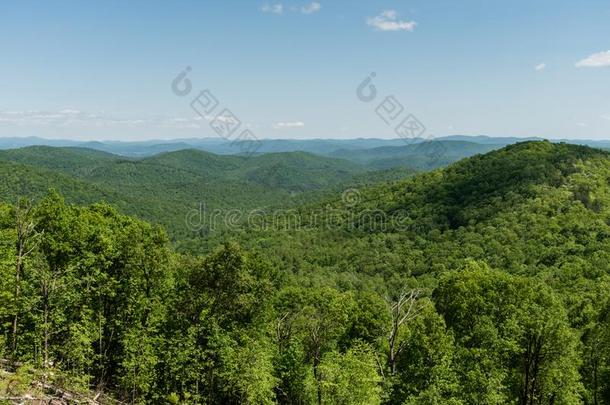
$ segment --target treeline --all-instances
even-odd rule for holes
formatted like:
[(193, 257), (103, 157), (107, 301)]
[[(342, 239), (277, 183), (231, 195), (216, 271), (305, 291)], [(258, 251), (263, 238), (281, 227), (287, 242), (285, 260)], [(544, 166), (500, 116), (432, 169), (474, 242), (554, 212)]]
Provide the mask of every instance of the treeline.
[[(173, 253), (162, 229), (120, 214), (104, 203), (83, 208), (67, 204), (53, 192), (35, 205), (25, 200), (0, 207), (0, 354), (8, 361), (40, 368), (50, 378), (87, 389), (104, 390), (129, 403), (364, 404), (610, 404), (610, 279), (601, 276), (586, 295), (561, 296), (541, 277), (513, 275), (491, 268), (482, 261), (464, 261), (459, 271), (446, 272), (435, 279), (410, 277), (397, 271), (382, 283), (356, 275), (300, 274), (252, 251), (227, 242), (205, 258)], [(566, 307), (580, 305), (578, 320)]]

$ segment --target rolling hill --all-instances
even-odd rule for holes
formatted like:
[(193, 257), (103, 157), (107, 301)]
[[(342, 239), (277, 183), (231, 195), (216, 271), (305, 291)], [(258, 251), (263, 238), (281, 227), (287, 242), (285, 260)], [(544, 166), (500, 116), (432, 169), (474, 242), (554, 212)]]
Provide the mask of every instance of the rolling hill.
[[(442, 404), (519, 403), (540, 405), (593, 403), (610, 404), (610, 187), (610, 153), (582, 146), (536, 141), (516, 144), (467, 158), (443, 168), (394, 181), (358, 186), (342, 193), (334, 192), (256, 217), (254, 221), (230, 222), (223, 232), (207, 234), (199, 229), (183, 231), (179, 255), (172, 252), (162, 229), (122, 215), (105, 203), (86, 207), (68, 205), (55, 193), (36, 204), (33, 213), (32, 257), (27, 257), (23, 278), (15, 276), (15, 249), (18, 245), (14, 211), (27, 216), (23, 208), (0, 204), (0, 315), (4, 332), (1, 348), (40, 367), (39, 350), (54, 360), (50, 383), (70, 392), (102, 386), (119, 400), (180, 403), (241, 403), (247, 395), (255, 403), (343, 403)], [(249, 159), (217, 156), (198, 151), (182, 151), (134, 161), (85, 151), (26, 149), (0, 160), (5, 195), (58, 183), (73, 197), (88, 199), (112, 189), (109, 199), (128, 195), (132, 202), (170, 221), (169, 206), (202, 190), (228, 193), (220, 197), (251, 196), (259, 203), (268, 197), (249, 193), (261, 189), (275, 197), (290, 195), (298, 179), (301, 189), (324, 187), (353, 169), (355, 178), (371, 175), (352, 163), (304, 154), (275, 154)], [(33, 368), (12, 369), (0, 375), (0, 392), (18, 394), (35, 390), (42, 375)], [(84, 152), (78, 177), (67, 174)], [(298, 176), (286, 178), (264, 170), (275, 168)], [(33, 167), (28, 159), (40, 160), (49, 168)], [(25, 382), (5, 385), (4, 377)], [(40, 350), (41, 330), (48, 341)], [(242, 202), (245, 211), (255, 200)], [(16, 279), (24, 289), (14, 290)], [(49, 280), (56, 286), (49, 295)], [(20, 328), (10, 328), (16, 318)]]
[[(591, 398), (608, 401), (610, 344), (607, 313), (610, 306), (610, 153), (582, 146), (537, 141), (521, 143), (459, 161), (445, 168), (397, 182), (361, 188), (353, 199), (341, 198), (300, 208), (297, 222), (289, 225), (275, 216), (234, 235), (243, 245), (277, 259), (278, 266), (297, 276), (297, 284), (328, 285), (341, 291), (386, 291), (379, 294), (397, 294), (403, 284), (427, 290), (439, 316), (438, 335), (427, 320), (410, 330), (414, 337), (402, 360), (398, 386), (391, 388), (392, 403), (420, 403), (413, 400), (433, 390), (439, 403), (487, 403), (497, 397), (506, 398), (505, 402), (517, 401), (524, 389), (532, 391), (526, 395), (555, 398), (566, 403), (593, 403)], [(445, 360), (460, 375), (457, 392), (427, 377)], [(420, 362), (421, 358), (439, 354), (445, 342), (454, 348), (453, 357)], [(532, 373), (551, 384), (538, 384), (525, 378)], [(528, 351), (532, 344), (539, 344), (539, 352)], [(528, 362), (538, 362), (539, 368), (532, 370)], [(434, 348), (424, 349), (426, 342), (434, 342)], [(420, 366), (427, 370), (418, 378)], [(207, 250), (219, 240), (208, 242)]]
[(344, 160), (323, 157), (301, 152), (270, 154), (249, 158), (237, 156), (223, 156), (192, 149), (164, 153), (143, 159), (127, 158), (95, 150), (75, 147), (59, 148), (42, 146), (0, 151), (0, 165), (3, 201), (14, 202), (19, 195), (40, 198), (50, 188), (55, 188), (71, 202), (84, 203), (105, 200), (120, 208), (122, 212), (165, 225), (175, 238), (186, 232), (185, 215), (203, 205), (209, 210), (253, 209), (257, 208), (289, 206), (318, 198), (319, 194), (349, 182), (367, 182), (373, 178), (365, 167)]

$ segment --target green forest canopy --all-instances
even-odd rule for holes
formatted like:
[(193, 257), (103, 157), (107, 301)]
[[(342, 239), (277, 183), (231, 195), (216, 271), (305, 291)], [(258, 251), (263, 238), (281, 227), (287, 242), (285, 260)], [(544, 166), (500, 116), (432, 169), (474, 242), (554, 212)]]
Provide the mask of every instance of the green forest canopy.
[[(460, 161), (444, 169), (359, 189), (354, 199), (335, 197), (296, 208), (298, 222), (288, 226), (271, 218), (237, 227), (215, 235), (189, 237), (177, 254), (162, 228), (124, 215), (108, 204), (71, 205), (54, 191), (33, 204), (26, 200), (0, 206), (0, 352), (3, 358), (42, 371), (46, 379), (75, 390), (104, 390), (117, 399), (132, 403), (433, 404), (610, 404), (610, 155), (591, 148), (545, 142), (526, 142)], [(28, 385), (0, 382), (0, 389), (15, 396)], [(311, 213), (330, 209), (332, 222), (311, 221)]]

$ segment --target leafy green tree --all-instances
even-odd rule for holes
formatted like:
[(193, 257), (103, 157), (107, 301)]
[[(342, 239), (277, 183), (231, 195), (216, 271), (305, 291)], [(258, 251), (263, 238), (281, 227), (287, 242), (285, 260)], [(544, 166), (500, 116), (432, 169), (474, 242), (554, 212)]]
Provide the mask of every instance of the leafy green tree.
[(283, 343), (279, 346), (277, 355), (275, 361), (275, 371), (278, 378), (276, 389), (277, 392), (276, 397), (279, 404), (312, 404), (317, 402), (317, 383), (314, 377), (313, 367), (307, 360), (307, 355), (300, 340), (293, 338), (290, 341)]
[(381, 404), (381, 378), (376, 356), (371, 348), (365, 344), (356, 344), (344, 353), (340, 353), (335, 351), (327, 352), (319, 365), (319, 370), (322, 404), (367, 405)]
[(461, 271), (449, 274), (442, 279), (435, 296), (439, 310), (456, 337), (458, 370), (463, 376), (462, 394), (465, 401), (495, 403), (518, 399), (521, 405), (562, 403), (575, 404), (581, 401), (581, 388), (576, 335), (570, 327), (565, 310), (554, 292), (543, 284), (530, 279), (513, 276), (489, 269), (486, 265), (471, 263)]
[(607, 281), (598, 285), (598, 293), (594, 295), (594, 314), (590, 323), (584, 327), (583, 340), (583, 366), (582, 368), (583, 378), (587, 391), (585, 399), (587, 404), (601, 405), (602, 404), (610, 404), (610, 291), (608, 282)]
[(162, 372), (165, 392), (178, 392), (181, 397), (194, 402), (230, 402), (267, 403), (274, 397), (275, 379), (273, 364), (274, 351), (265, 327), (269, 312), (268, 306), (274, 287), (274, 269), (258, 256), (246, 254), (238, 245), (227, 243), (204, 259), (185, 258), (181, 263), (184, 268), (180, 271), (175, 294), (172, 298), (172, 315), (165, 323), (167, 343), (164, 347), (164, 365)]
[(7, 333), (12, 325), (11, 321), (14, 317), (17, 310), (13, 307), (14, 303), (14, 279), (13, 281), (15, 258), (14, 254), (15, 236), (15, 231), (13, 219), (13, 207), (4, 204), (0, 204), (0, 326), (3, 333), (0, 336), (0, 355), (5, 356), (7, 349), (11, 349), (11, 343)]
[(276, 309), (280, 317), (278, 321), (278, 332), (277, 341), (280, 346), (289, 343), (295, 338), (301, 341), (306, 354), (306, 361), (312, 365), (314, 376), (317, 383), (317, 402), (321, 404), (322, 398), (321, 375), (319, 371), (319, 366), (324, 354), (335, 349), (343, 336), (350, 330), (350, 314), (355, 306), (353, 295), (349, 293), (341, 293), (331, 288), (304, 289), (291, 287), (282, 291), (279, 298), (279, 304)]
[(275, 377), (273, 364), (274, 348), (273, 344), (265, 339), (252, 339), (244, 335), (237, 344), (225, 348), (221, 355), (223, 366), (220, 373), (226, 385), (225, 389), (232, 396), (236, 397), (239, 403), (248, 404), (270, 404), (275, 403), (275, 387), (277, 382)]
[(386, 385), (390, 395), (386, 403), (399, 404), (438, 404), (442, 403), (455, 404), (463, 403), (459, 400), (460, 387), (458, 376), (454, 367), (454, 340), (452, 334), (446, 328), (444, 320), (434, 309), (433, 305), (429, 304), (422, 307), (421, 314), (405, 327), (403, 334), (403, 348), (397, 357), (396, 374), (388, 377)]

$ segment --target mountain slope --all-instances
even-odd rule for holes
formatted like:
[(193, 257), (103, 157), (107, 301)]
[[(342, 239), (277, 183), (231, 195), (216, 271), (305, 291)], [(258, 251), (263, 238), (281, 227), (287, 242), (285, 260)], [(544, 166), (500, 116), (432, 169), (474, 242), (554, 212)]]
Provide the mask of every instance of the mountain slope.
[(24, 148), (0, 151), (0, 161), (8, 161), (21, 164), (32, 165), (51, 170), (55, 170), (74, 175), (84, 175), (93, 168), (104, 164), (108, 164), (121, 159), (120, 157), (107, 153), (92, 149), (73, 147), (60, 148), (45, 146), (33, 146)]
[(78, 203), (105, 200), (119, 207), (125, 213), (162, 224), (177, 238), (189, 231), (184, 219), (190, 212), (203, 206), (210, 210), (252, 209), (270, 207), (285, 207), (316, 199), (320, 193), (346, 183), (374, 180), (362, 166), (344, 160), (323, 157), (301, 152), (269, 154), (248, 158), (240, 156), (223, 156), (192, 149), (165, 153), (142, 159), (126, 158), (90, 149), (36, 146), (19, 149), (0, 151), (0, 172), (3, 176), (0, 184), (5, 191), (3, 198), (11, 203), (17, 195), (41, 196), (49, 188), (56, 188), (72, 202)]
[(570, 175), (578, 171), (577, 163), (586, 160), (598, 159), (604, 160), (608, 155), (601, 151), (582, 146), (563, 144), (554, 144), (546, 142), (528, 142), (508, 146), (498, 151), (464, 160), (448, 167), (443, 171), (422, 177), (422, 185), (415, 183), (406, 187), (417, 191), (418, 198), (412, 200), (404, 196), (415, 195), (408, 192), (402, 195), (396, 195), (403, 209), (414, 209), (418, 206), (428, 206), (437, 216), (444, 215), (444, 221), (450, 228), (468, 224), (472, 220), (478, 221), (490, 215), (495, 215), (503, 209), (510, 209), (514, 198), (533, 198), (542, 187), (558, 188), (570, 181)]
[(46, 195), (49, 189), (54, 188), (71, 201), (78, 204), (91, 204), (101, 200), (113, 201), (117, 206), (134, 205), (142, 202), (124, 195), (109, 187), (93, 184), (62, 172), (28, 165), (4, 161), (0, 161), (0, 193), (3, 201), (13, 203), (20, 197), (27, 196), (38, 199)]
[[(585, 260), (589, 263), (586, 270), (593, 274), (600, 271), (599, 260), (607, 260), (600, 268), (610, 269), (610, 191), (607, 185), (610, 178), (610, 155), (604, 151), (573, 145), (545, 142), (522, 143), (460, 161), (444, 169), (415, 176), (407, 180), (359, 189), (355, 196), (302, 208), (299, 214), (299, 223), (288, 230), (275, 226), (274, 233), (288, 232), (290, 237), (281, 238), (261, 231), (261, 236), (278, 244), (278, 249), (291, 251), (311, 266), (335, 270), (385, 274), (381, 262), (393, 263), (409, 274), (422, 274), (456, 268), (466, 259), (478, 260), (516, 272), (540, 272)], [(375, 252), (375, 260), (365, 259), (362, 255)], [(355, 266), (350, 263), (370, 263), (370, 267)], [(321, 244), (325, 249), (310, 248)]]
[[(258, 395), (251, 403), (368, 403), (445, 404), (521, 403), (534, 405), (610, 403), (610, 217), (610, 154), (585, 147), (529, 141), (463, 160), (446, 168), (394, 182), (347, 190), (340, 196), (255, 218), (242, 225), (231, 221), (221, 234), (208, 235), (198, 230), (185, 248), (209, 252), (209, 246), (222, 245), (206, 257), (173, 254), (161, 229), (121, 215), (104, 203), (86, 208), (66, 205), (56, 194), (37, 204), (30, 218), (26, 208), (0, 205), (0, 292), (4, 354), (12, 349), (18, 359), (40, 365), (41, 330), (49, 339), (43, 350), (57, 370), (44, 365), (45, 373), (86, 387), (107, 388), (121, 401), (239, 403), (251, 393)], [(141, 181), (149, 187), (155, 173), (174, 177), (163, 185), (198, 179), (197, 166), (177, 158), (183, 169), (170, 166), (176, 156), (164, 156), (165, 165), (122, 160), (108, 168), (126, 181), (141, 170), (153, 168)], [(34, 253), (27, 257), (25, 271), (15, 264), (17, 237), (15, 219), (23, 216), (35, 226)], [(0, 390), (18, 396), (39, 384), (5, 382), (0, 377)], [(320, 169), (308, 156), (296, 157), (295, 166)], [(4, 161), (8, 171), (27, 166)], [(247, 166), (235, 168), (233, 175), (248, 173)], [(284, 163), (278, 155), (265, 164)], [(57, 287), (47, 294), (49, 279)], [(183, 183), (179, 192), (187, 193), (189, 184)], [(13, 319), (19, 319), (19, 328), (11, 328)]]

